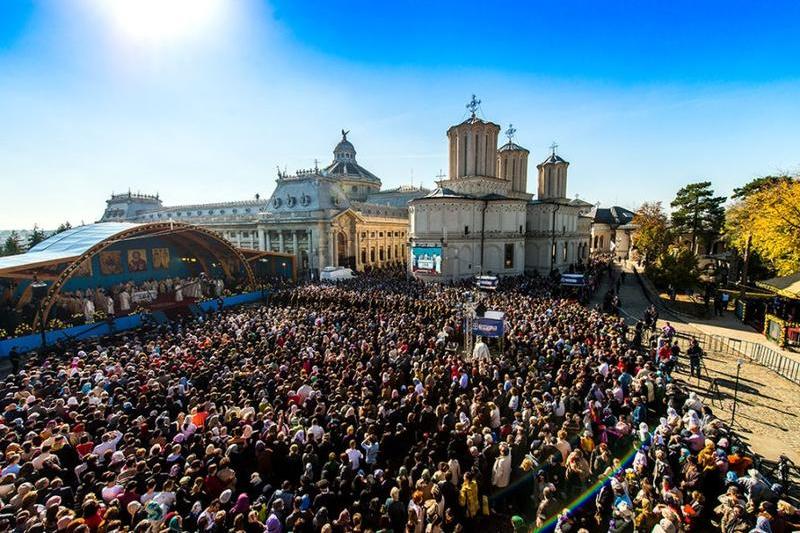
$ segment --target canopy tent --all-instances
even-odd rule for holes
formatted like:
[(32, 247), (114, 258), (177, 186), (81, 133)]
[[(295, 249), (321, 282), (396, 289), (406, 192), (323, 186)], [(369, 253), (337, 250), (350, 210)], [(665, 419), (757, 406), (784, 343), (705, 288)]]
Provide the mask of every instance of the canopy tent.
[(756, 286), (767, 289), (783, 297), (793, 299), (800, 299), (800, 272), (788, 276), (778, 277), (756, 282)]
[[(127, 246), (137, 248), (156, 239), (175, 247), (177, 251), (185, 255), (193, 255), (206, 272), (210, 262), (220, 267), (226, 278), (234, 279), (238, 272), (243, 274), (247, 284), (255, 286), (255, 278), (251, 267), (244, 255), (230, 243), (214, 232), (198, 226), (172, 222), (163, 222), (144, 224), (107, 222), (80, 226), (52, 236), (33, 247), (27, 253), (0, 258), (0, 278), (23, 281), (35, 279), (48, 282), (48, 290), (36, 315), (35, 323), (46, 322), (50, 311), (65, 284), (75, 276), (88, 275), (84, 272), (88, 268), (95, 280), (106, 274), (101, 266), (101, 275), (91, 268), (92, 259), (111, 247)], [(126, 275), (122, 266), (115, 265), (114, 273), (117, 277)]]

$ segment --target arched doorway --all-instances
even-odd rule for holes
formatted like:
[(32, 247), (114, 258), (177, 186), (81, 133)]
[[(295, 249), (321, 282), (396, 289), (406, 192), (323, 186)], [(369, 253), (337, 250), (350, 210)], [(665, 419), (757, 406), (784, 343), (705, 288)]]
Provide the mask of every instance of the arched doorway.
[(355, 270), (355, 257), (349, 253), (347, 235), (343, 232), (338, 232), (336, 237), (337, 255), (338, 266), (350, 268)]

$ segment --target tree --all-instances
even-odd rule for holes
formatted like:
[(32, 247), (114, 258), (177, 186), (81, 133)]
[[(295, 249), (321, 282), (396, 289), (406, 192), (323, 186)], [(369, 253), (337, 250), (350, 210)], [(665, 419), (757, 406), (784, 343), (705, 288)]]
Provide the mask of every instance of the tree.
[(631, 224), (638, 226), (633, 234), (634, 245), (644, 257), (646, 265), (655, 261), (666, 252), (671, 242), (671, 233), (668, 226), (668, 218), (660, 202), (645, 202), (637, 210)]
[(16, 231), (12, 231), (6, 240), (2, 249), (2, 255), (13, 255), (17, 254), (22, 253), (22, 247), (20, 241), (20, 237)]
[(726, 214), (726, 233), (729, 243), (743, 254), (747, 253), (748, 243), (759, 257), (774, 267), (779, 275), (790, 275), (800, 270), (800, 181), (795, 179), (777, 181), (771, 185), (751, 193), (729, 208)]
[(68, 230), (72, 228), (72, 227), (69, 221), (66, 221), (58, 226), (54, 233), (54, 234), (58, 234)]
[(769, 188), (781, 182), (789, 182), (793, 181), (793, 177), (786, 175), (779, 176), (766, 176), (755, 178), (743, 186), (734, 189), (730, 199), (734, 200), (742, 200), (753, 194)]
[(28, 245), (28, 249), (32, 248), (32, 247), (46, 239), (47, 237), (46, 233), (40, 228), (35, 224), (33, 229), (27, 240)]
[(664, 289), (671, 287), (678, 291), (683, 291), (692, 287), (696, 284), (699, 278), (699, 273), (697, 267), (697, 259), (694, 253), (684, 246), (673, 246), (654, 263), (646, 269), (646, 274), (657, 287)]
[(725, 212), (723, 207), (726, 197), (715, 197), (710, 183), (706, 181), (686, 185), (677, 192), (675, 199), (671, 202), (671, 206), (674, 210), (672, 214), (672, 228), (680, 235), (691, 234), (691, 251), (697, 254), (697, 237), (704, 239), (707, 244), (711, 237), (719, 233), (723, 226), (725, 218)]

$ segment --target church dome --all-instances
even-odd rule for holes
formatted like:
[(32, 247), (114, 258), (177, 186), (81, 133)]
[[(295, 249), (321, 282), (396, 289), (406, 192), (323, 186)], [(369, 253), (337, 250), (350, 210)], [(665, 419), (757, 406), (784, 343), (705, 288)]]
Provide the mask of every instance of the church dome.
[(349, 131), (342, 130), (342, 140), (338, 143), (334, 149), (334, 159), (337, 161), (351, 161), (355, 163), (356, 150), (351, 142), (347, 140), (347, 135)]
[(546, 159), (546, 160), (541, 163), (544, 164), (548, 164), (567, 163), (567, 161), (562, 158), (554, 152)]
[(356, 151), (353, 145), (347, 138), (348, 131), (342, 130), (342, 139), (336, 146), (334, 150), (334, 161), (323, 170), (323, 175), (348, 181), (365, 182), (380, 187), (381, 182), (379, 178), (356, 163)]
[(498, 149), (498, 152), (516, 151), (525, 152), (529, 152), (528, 150), (521, 146), (509, 140), (509, 141)]

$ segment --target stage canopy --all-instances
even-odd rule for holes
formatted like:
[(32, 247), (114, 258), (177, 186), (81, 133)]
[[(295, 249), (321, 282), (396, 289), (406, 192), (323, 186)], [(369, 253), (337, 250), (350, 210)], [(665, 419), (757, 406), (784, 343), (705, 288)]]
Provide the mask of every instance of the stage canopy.
[(16, 296), (22, 305), (31, 299), (31, 283), (34, 279), (47, 284), (47, 292), (37, 313), (36, 324), (40, 318), (46, 322), (49, 312), (62, 290), (76, 290), (109, 286), (118, 283), (194, 275), (202, 271), (212, 277), (223, 278), (230, 282), (255, 286), (253, 271), (245, 256), (229, 242), (210, 230), (189, 224), (166, 222), (143, 224), (106, 222), (80, 226), (52, 236), (24, 253), (0, 258), (0, 279), (11, 280), (17, 292)]
[(764, 281), (755, 282), (757, 286), (764, 288), (776, 293), (781, 296), (792, 299), (800, 299), (800, 272), (788, 276), (772, 278)]

